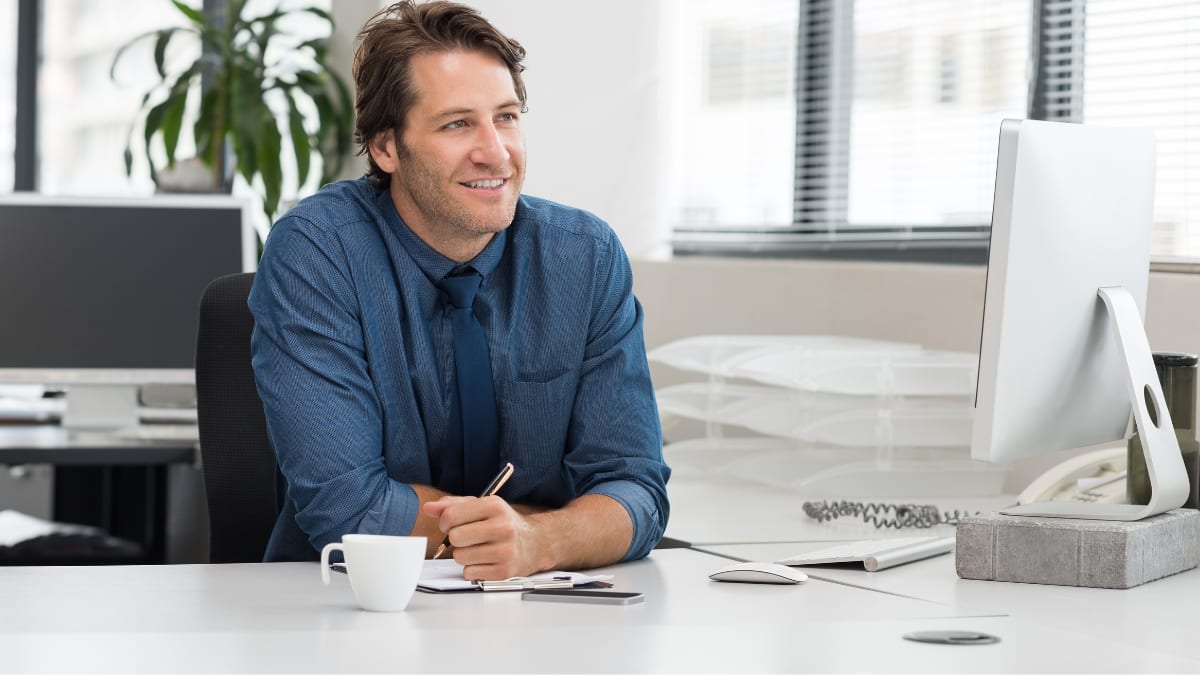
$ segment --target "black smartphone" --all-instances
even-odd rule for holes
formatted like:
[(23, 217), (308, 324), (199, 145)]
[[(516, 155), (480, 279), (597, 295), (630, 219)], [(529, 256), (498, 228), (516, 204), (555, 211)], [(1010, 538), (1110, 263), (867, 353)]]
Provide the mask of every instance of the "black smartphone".
[(524, 592), (521, 600), (530, 601), (565, 602), (626, 605), (642, 602), (644, 598), (643, 593), (591, 590), (551, 589), (538, 589)]

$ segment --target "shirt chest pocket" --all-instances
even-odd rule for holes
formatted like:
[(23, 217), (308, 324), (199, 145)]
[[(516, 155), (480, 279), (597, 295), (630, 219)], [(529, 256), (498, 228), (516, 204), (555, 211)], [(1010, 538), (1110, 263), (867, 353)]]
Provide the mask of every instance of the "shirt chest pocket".
[(535, 483), (547, 477), (537, 475), (543, 471), (556, 471), (561, 467), (571, 421), (579, 378), (578, 371), (571, 370), (546, 381), (505, 381), (499, 391), (502, 441), (501, 454), (519, 468), (513, 479), (514, 483), (523, 474)]

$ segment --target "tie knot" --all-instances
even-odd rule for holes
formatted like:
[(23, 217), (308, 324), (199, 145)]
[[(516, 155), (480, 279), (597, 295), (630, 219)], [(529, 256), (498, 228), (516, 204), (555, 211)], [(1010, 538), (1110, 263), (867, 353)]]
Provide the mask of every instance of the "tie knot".
[(472, 307), (475, 296), (482, 280), (481, 276), (474, 268), (467, 267), (453, 272), (437, 283), (438, 287), (449, 296), (450, 304), (457, 309), (468, 309)]

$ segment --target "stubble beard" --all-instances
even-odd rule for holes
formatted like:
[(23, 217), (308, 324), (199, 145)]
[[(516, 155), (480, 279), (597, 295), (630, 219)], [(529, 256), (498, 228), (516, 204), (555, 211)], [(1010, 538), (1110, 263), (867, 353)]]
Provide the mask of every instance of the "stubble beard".
[(398, 147), (399, 164), (395, 177), (425, 222), (424, 226), (438, 237), (457, 238), (495, 234), (507, 228), (513, 222), (523, 180), (523, 167), (514, 167), (510, 184), (513, 189), (510, 201), (494, 218), (481, 216), (473, 212), (459, 199), (454, 196), (437, 171), (403, 147)]

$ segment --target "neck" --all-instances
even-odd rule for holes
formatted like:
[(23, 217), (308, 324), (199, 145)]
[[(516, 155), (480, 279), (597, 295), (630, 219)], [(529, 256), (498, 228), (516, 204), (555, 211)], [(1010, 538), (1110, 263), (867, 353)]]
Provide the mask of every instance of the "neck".
[(404, 202), (392, 191), (393, 203), (402, 221), (414, 234), (428, 246), (447, 258), (457, 263), (469, 262), (485, 249), (495, 236), (494, 232), (471, 232), (467, 231), (451, 232), (441, 231), (446, 228), (439, 228), (404, 207)]
[(432, 248), (447, 258), (459, 264), (471, 261), (483, 251), (493, 238), (495, 234), (486, 234), (467, 240), (439, 241), (435, 242), (418, 232), (418, 237)]

